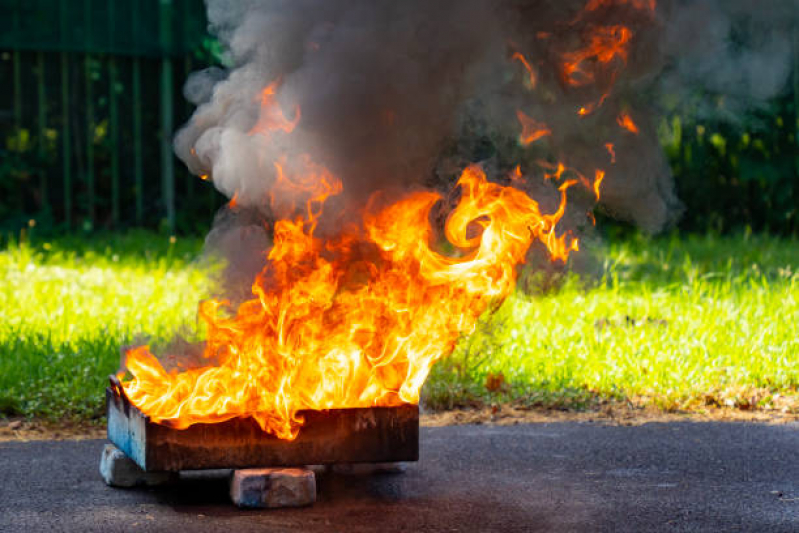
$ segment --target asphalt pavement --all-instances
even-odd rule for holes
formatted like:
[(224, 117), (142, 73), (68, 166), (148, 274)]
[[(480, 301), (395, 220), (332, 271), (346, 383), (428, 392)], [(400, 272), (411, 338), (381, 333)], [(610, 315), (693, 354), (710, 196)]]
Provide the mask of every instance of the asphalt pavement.
[(97, 470), (104, 441), (49, 441), (0, 443), (0, 532), (64, 531), (69, 532), (160, 531), (183, 532), (316, 531), (332, 532), (401, 531), (616, 531), (799, 532), (799, 424), (775, 425), (732, 423), (653, 423), (630, 427), (568, 422), (510, 426), (458, 426), (421, 429), (420, 460), (401, 474), (358, 477), (325, 474), (318, 477), (318, 501), (312, 508), (244, 511), (229, 504), (226, 473), (183, 474), (178, 485), (154, 489), (113, 489), (104, 485)]

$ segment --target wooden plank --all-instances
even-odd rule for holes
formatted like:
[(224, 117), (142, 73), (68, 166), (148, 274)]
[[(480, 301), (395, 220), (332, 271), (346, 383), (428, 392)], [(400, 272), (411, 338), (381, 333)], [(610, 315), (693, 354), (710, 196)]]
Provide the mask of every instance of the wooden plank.
[(408, 404), (396, 407), (381, 407), (299, 412), (306, 419), (297, 438), (292, 441), (282, 440), (264, 432), (252, 418), (240, 418), (213, 424), (196, 424), (186, 429), (179, 430), (155, 423), (130, 403), (117, 383), (106, 391), (109, 440), (147, 472), (233, 468), (297, 466), (315, 464), (398, 462), (418, 460), (419, 419), (418, 406)]

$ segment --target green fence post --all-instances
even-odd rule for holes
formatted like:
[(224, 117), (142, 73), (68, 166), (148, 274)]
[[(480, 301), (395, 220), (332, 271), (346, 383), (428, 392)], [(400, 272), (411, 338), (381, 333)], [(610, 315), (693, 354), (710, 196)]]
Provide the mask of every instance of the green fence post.
[(47, 173), (44, 163), (46, 155), (45, 135), (46, 133), (46, 110), (47, 106), (45, 84), (45, 66), (44, 53), (40, 50), (37, 54), (37, 64), (38, 122), (38, 140), (37, 144), (40, 169), (40, 205), (43, 210), (47, 208), (49, 204), (48, 199), (48, 192)]
[(91, 56), (88, 52), (91, 48), (91, 29), (92, 25), (91, 14), (91, 0), (84, 0), (84, 23), (87, 51), (84, 58), (85, 96), (86, 114), (86, 176), (88, 211), (89, 220), (93, 230), (95, 219), (95, 185), (94, 162), (94, 148), (95, 126), (94, 108), (92, 84), (92, 61)]
[[(22, 126), (22, 94), (21, 71), (21, 56), (19, 48), (15, 48), (12, 53), (13, 69), (13, 106), (14, 124), (17, 136)], [(19, 14), (21, 6), (17, 6), (13, 12), (13, 19), (12, 23), (14, 29), (15, 37), (14, 41), (16, 46), (21, 42)]]
[[(62, 51), (60, 55), (61, 63), (61, 102), (62, 124), (61, 138), (62, 152), (62, 174), (63, 182), (64, 218), (67, 229), (71, 228), (72, 220), (71, 146), (70, 129), (69, 80), (69, 58), (67, 52)], [(59, 5), (60, 23), (60, 29), (62, 45), (66, 46), (67, 30), (67, 0), (61, 0)]]
[[(792, 75), (793, 87), (794, 109), (794, 144), (799, 146), (799, 27), (794, 26), (793, 31), (793, 71)], [(794, 163), (795, 167), (795, 173), (798, 180), (799, 178), (799, 152), (797, 150)]]
[(133, 88), (133, 140), (134, 162), (134, 174), (136, 201), (136, 221), (137, 225), (142, 225), (143, 221), (143, 158), (142, 135), (141, 78), (141, 71), (140, 58), (136, 56), (133, 60), (133, 78), (132, 82)]
[[(132, 111), (133, 117), (133, 146), (134, 168), (135, 210), (136, 224), (141, 226), (143, 222), (144, 203), (143, 198), (143, 164), (142, 131), (141, 83), (141, 66), (140, 59), (137, 54), (132, 61), (132, 83), (133, 107)], [(133, 36), (134, 42), (138, 43), (140, 13), (139, 0), (132, 0), (131, 5), (132, 12), (131, 17)]]
[[(111, 164), (112, 226), (116, 228), (119, 224), (120, 218), (120, 181), (119, 170), (118, 123), (117, 94), (117, 71), (115, 58), (112, 54), (109, 58), (109, 92), (110, 136)], [(111, 50), (114, 51), (115, 21), (115, 2), (111, 1), (109, 5), (108, 18), (109, 42)]]
[[(188, 49), (189, 45), (192, 41), (190, 30), (191, 26), (188, 22), (189, 18), (189, 14), (196, 4), (193, 0), (183, 0), (181, 4), (181, 8), (183, 15), (181, 19), (181, 32), (183, 49)], [(194, 208), (194, 202), (195, 182), (197, 178), (184, 165), (183, 174), (187, 180), (186, 187), (188, 205)], [(184, 53), (184, 70), (183, 77), (184, 83), (189, 77), (192, 71), (193, 65), (191, 53)], [(189, 100), (184, 98), (184, 112), (187, 117), (190, 117), (193, 110), (193, 106)]]
[(14, 125), (18, 135), (20, 129), (22, 128), (22, 104), (21, 95), (22, 91), (21, 74), (21, 55), (19, 50), (15, 49), (13, 52), (13, 93), (14, 91), (13, 103)]
[(117, 69), (115, 60), (113, 57), (109, 59), (109, 83), (110, 87), (109, 94), (110, 134), (112, 194), (112, 223), (114, 227), (118, 226), (120, 219), (120, 171), (119, 158), (118, 135), (117, 84)]
[(162, 49), (161, 74), (161, 155), (162, 193), (165, 206), (168, 226), (171, 233), (175, 231), (174, 166), (171, 140), (173, 127), (173, 77), (171, 57), (172, 31), (172, 15), (171, 10), (172, 4), (171, 0), (160, 0), (159, 32)]

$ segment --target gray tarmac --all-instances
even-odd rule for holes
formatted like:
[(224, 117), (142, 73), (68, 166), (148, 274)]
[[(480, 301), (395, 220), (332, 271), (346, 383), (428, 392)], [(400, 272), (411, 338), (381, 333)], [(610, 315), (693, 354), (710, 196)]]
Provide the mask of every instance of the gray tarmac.
[(421, 429), (420, 462), (411, 464), (405, 473), (365, 477), (324, 474), (318, 477), (318, 501), (312, 508), (244, 511), (230, 505), (226, 473), (184, 473), (176, 486), (150, 489), (111, 489), (104, 484), (97, 469), (104, 441), (53, 441), (0, 443), (0, 532), (62, 531), (67, 532), (163, 531), (194, 532), (303, 531), (346, 532), (391, 531), (616, 531), (799, 532), (799, 424), (689, 423), (653, 423), (631, 427), (576, 423), (552, 423), (498, 427), (473, 425)]

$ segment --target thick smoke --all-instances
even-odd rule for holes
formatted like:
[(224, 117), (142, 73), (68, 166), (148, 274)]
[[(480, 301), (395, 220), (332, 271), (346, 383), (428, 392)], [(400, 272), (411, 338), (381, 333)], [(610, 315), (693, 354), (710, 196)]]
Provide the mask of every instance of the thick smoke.
[[(195, 174), (210, 176), (220, 191), (237, 199), (238, 213), (223, 215), (226, 226), (211, 238), (243, 265), (241, 238), (260, 253), (269, 242), (261, 224), (270, 214), (269, 200), (280, 156), (307, 154), (342, 180), (345, 191), (325, 214), (350, 213), (375, 190), (447, 184), (463, 165), (481, 161), (493, 179), (503, 180), (519, 163), (525, 176), (524, 185), (546, 207), (557, 201), (556, 182), (544, 180), (543, 162), (561, 162), (593, 180), (595, 169), (605, 170), (601, 204), (608, 213), (655, 232), (674, 223), (680, 212), (671, 174), (656, 136), (661, 115), (676, 111), (734, 119), (784, 90), (791, 65), (791, 31), (795, 21), (796, 1), (688, 0), (659, 1), (653, 13), (654, 0), (207, 0), (211, 28), (225, 48), (230, 67), (196, 73), (187, 84), (186, 94), (199, 108), (175, 140), (177, 153)], [(579, 73), (568, 75), (563, 62), (587, 46), (598, 30), (624, 25), (631, 34), (628, 48), (605, 63), (592, 55), (579, 64)], [(275, 81), (277, 99), (287, 120), (300, 119), (292, 134), (252, 135), (260, 115), (262, 90)], [(586, 224), (595, 199), (589, 188), (572, 188), (567, 223), (574, 229)], [(528, 146), (520, 146), (518, 110), (548, 127), (551, 133)], [(636, 134), (618, 126), (620, 113), (629, 113), (640, 131)], [(253, 261), (241, 274), (251, 279), (261, 262)], [(522, 53), (535, 72), (534, 81), (515, 53)], [(278, 197), (275, 205), (292, 205), (292, 198)], [(581, 107), (591, 108), (585, 117), (577, 113)], [(230, 218), (238, 229), (230, 238)]]

